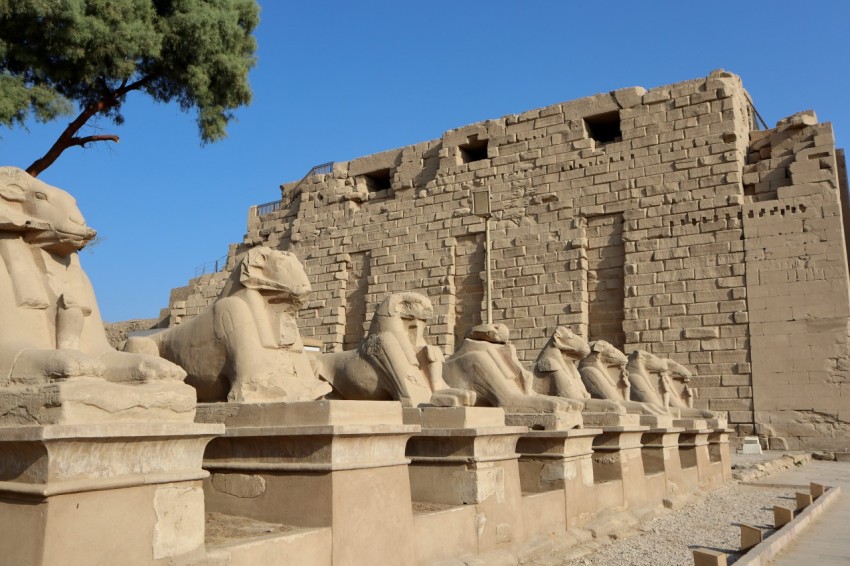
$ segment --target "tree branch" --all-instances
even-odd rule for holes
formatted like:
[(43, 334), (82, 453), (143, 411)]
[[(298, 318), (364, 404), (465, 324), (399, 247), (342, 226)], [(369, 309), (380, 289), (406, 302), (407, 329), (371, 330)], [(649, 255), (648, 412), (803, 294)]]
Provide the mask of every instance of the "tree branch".
[(116, 99), (124, 95), (133, 90), (139, 89), (155, 78), (151, 75), (147, 75), (132, 83), (128, 84), (124, 82), (121, 87), (116, 90), (113, 94)]
[(130, 84), (122, 83), (122, 86), (102, 98), (98, 101), (87, 106), (66, 128), (45, 155), (33, 162), (26, 170), (31, 175), (35, 177), (55, 162), (65, 149), (74, 146), (81, 146), (94, 141), (112, 141), (117, 143), (120, 139), (115, 135), (98, 135), (82, 137), (76, 137), (77, 132), (86, 124), (88, 120), (97, 114), (102, 113), (121, 104), (123, 98), (128, 92), (139, 89), (155, 78), (151, 75), (147, 75)]

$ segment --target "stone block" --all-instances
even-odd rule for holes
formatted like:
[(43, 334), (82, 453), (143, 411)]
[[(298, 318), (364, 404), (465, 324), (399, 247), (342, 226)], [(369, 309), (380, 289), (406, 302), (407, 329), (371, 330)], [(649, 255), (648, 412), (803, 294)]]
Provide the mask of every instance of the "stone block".
[(777, 529), (792, 521), (794, 517), (794, 511), (780, 506), (774, 506), (773, 510), (774, 514), (774, 524)]
[(521, 413), (507, 412), (505, 415), (505, 425), (513, 427), (527, 427), (532, 430), (545, 430), (549, 431), (562, 430), (568, 430), (583, 427), (582, 413), (575, 411), (570, 412), (544, 413)]
[(745, 524), (740, 524), (740, 539), (741, 537), (740, 548), (741, 551), (746, 551), (762, 542), (763, 538), (763, 533), (761, 529)]
[(465, 428), (472, 429), (486, 427), (502, 427), (505, 423), (505, 413), (503, 409), (490, 407), (426, 407), (422, 408), (403, 408), (403, 415), (404, 423), (410, 425), (417, 425), (424, 429), (458, 429)]
[[(200, 481), (208, 475), (200, 466), (205, 445), (214, 436), (223, 432), (221, 425), (201, 425), (190, 423), (145, 423), (138, 422), (83, 425), (55, 425), (0, 428), (0, 456), (5, 480), (0, 488), (0, 525), (19, 524), (26, 534), (23, 538), (0, 537), (0, 551), (9, 564), (112, 564), (119, 555), (126, 564), (151, 564), (154, 560), (175, 561), (202, 552), (204, 543), (204, 502)], [(149, 509), (148, 513), (128, 513), (128, 509)], [(22, 459), (20, 454), (31, 454), (34, 458)]]
[(797, 511), (800, 511), (811, 505), (813, 500), (813, 495), (810, 493), (806, 493), (798, 492), (795, 494), (796, 500), (796, 507)]
[(195, 392), (190, 386), (178, 381), (154, 381), (147, 383), (115, 383), (92, 377), (75, 377), (41, 385), (23, 385), (0, 388), (0, 425), (10, 426), (35, 424), (50, 425), (68, 425), (93, 423), (149, 422), (153, 421), (192, 423), (195, 415)]
[(741, 450), (741, 454), (755, 454), (759, 455), (762, 454), (762, 448), (758, 438), (754, 436), (744, 437)]
[(697, 548), (693, 550), (694, 566), (727, 566), (727, 555), (722, 552), (710, 549), (702, 548)]

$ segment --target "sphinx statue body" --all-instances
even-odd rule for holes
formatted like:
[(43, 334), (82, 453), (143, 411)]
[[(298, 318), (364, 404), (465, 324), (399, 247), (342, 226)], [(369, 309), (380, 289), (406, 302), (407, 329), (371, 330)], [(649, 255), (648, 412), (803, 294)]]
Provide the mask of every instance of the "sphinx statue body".
[(479, 405), (501, 407), (508, 413), (575, 413), (583, 408), (585, 401), (539, 393), (535, 389), (535, 376), (523, 367), (517, 356), (515, 348), (509, 341), (509, 329), (503, 324), (482, 324), (472, 328), (460, 346), (446, 361), (444, 372), (446, 382), (452, 387), (474, 391)]
[[(633, 400), (662, 407), (672, 415), (682, 418), (698, 418), (711, 419), (724, 418), (719, 414), (711, 411), (696, 409), (689, 405), (692, 401), (692, 391), (687, 383), (691, 376), (691, 372), (678, 362), (657, 356), (644, 350), (636, 350), (629, 356), (627, 367), (631, 384), (631, 396)], [(673, 375), (685, 382), (685, 386), (679, 387), (674, 383)]]
[(583, 412), (602, 412), (625, 413), (621, 403), (615, 398), (600, 396), (592, 396), (575, 365), (591, 353), (591, 349), (586, 341), (566, 327), (562, 326), (556, 328), (537, 358), (534, 367), (534, 388), (539, 394), (558, 396), (583, 402)]
[(578, 364), (578, 371), (585, 386), (592, 397), (598, 399), (606, 399), (614, 401), (626, 408), (629, 413), (645, 415), (665, 415), (666, 411), (663, 406), (650, 403), (631, 400), (632, 385), (629, 372), (626, 368), (628, 361), (628, 357), (616, 347), (604, 340), (597, 340), (590, 343), (587, 355), (582, 358)]
[(468, 406), (476, 403), (473, 391), (451, 388), (443, 378), (444, 357), (440, 348), (428, 344), (425, 338), (426, 326), (433, 313), (433, 306), (428, 298), (418, 293), (403, 292), (389, 295), (376, 309), (366, 337), (356, 350), (323, 354), (318, 359), (318, 376), (333, 386), (333, 394), (341, 399), (360, 400), (399, 400), (404, 407), (437, 406)]
[(8, 323), (0, 325), (0, 392), (10, 393), (0, 398), (0, 420), (16, 422), (67, 423), (76, 420), (118, 420), (152, 415), (165, 420), (191, 420), (194, 414), (194, 392), (181, 382), (186, 373), (175, 364), (151, 355), (116, 351), (108, 343), (91, 283), (82, 268), (77, 252), (95, 237), (95, 231), (86, 225), (74, 199), (66, 192), (45, 183), (16, 168), (1, 167), (0, 176), (0, 309)]
[(254, 403), (262, 402), (314, 400), (330, 391), (330, 387), (315, 376), (304, 348), (295, 317), (311, 291), (311, 287), (302, 265), (294, 254), (265, 247), (254, 247), (243, 254), (215, 302), (197, 316), (181, 324), (152, 335), (128, 338), (125, 350), (159, 355), (182, 366), (188, 374), (185, 381), (196, 389), (199, 401), (208, 402), (225, 401)]

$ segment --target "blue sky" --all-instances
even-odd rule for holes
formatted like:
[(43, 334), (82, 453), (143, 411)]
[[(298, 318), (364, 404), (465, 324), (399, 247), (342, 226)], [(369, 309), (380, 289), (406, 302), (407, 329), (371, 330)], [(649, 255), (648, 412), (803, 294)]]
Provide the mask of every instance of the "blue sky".
[[(154, 104), (139, 93), (131, 94), (125, 106), (126, 123), (119, 127), (104, 121), (96, 129), (121, 135), (121, 143), (70, 149), (39, 178), (74, 193), (89, 224), (100, 232), (101, 241), (80, 257), (95, 287), (104, 321), (154, 317), (167, 303), (170, 289), (187, 284), (198, 265), (221, 256), (245, 234), (248, 206), (278, 199), (280, 183), (301, 178), (314, 164), (348, 159), (439, 137), (446, 129), (628, 86), (653, 87), (703, 76), (720, 67), (740, 75), (767, 124), (798, 111), (813, 107), (821, 120), (834, 123), (838, 147), (846, 147), (850, 134), (848, 51), (850, 2), (692, 2), (640, 1), (625, 2), (449, 1), (395, 2), (261, 2), (261, 23), (257, 33), (259, 62), (250, 77), (255, 99), (250, 107), (239, 110), (226, 141), (201, 147), (193, 115), (181, 113), (176, 106)], [(59, 122), (0, 131), (1, 163), (24, 167), (45, 152), (65, 125)]]

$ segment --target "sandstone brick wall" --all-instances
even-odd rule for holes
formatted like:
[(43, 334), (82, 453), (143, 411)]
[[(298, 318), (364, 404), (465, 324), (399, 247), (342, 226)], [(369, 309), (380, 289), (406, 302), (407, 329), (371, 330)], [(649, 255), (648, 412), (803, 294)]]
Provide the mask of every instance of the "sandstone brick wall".
[(762, 434), (777, 439), (778, 446), (821, 448), (847, 447), (850, 428), (850, 381), (848, 373), (848, 271), (833, 135), (829, 124), (817, 124), (812, 114), (795, 117), (773, 130), (753, 133), (750, 164), (744, 168), (744, 193), (770, 198), (744, 205), (746, 276), (751, 343), (755, 420)]
[[(322, 341), (327, 350), (341, 350), (353, 329), (368, 324), (376, 305), (390, 292), (408, 290), (426, 293), (436, 306), (430, 337), (449, 354), (463, 331), (483, 317), (483, 220), (471, 214), (471, 192), (490, 188), (494, 217), (491, 222), (494, 321), (508, 323), (521, 359), (530, 363), (557, 325), (568, 325), (583, 335), (622, 343), (626, 352), (638, 347), (676, 359), (696, 371), (697, 406), (726, 411), (740, 434), (760, 433), (795, 444), (812, 435), (827, 439), (845, 426), (849, 416), (816, 400), (827, 394), (846, 397), (847, 264), (838, 191), (838, 169), (830, 126), (805, 117), (771, 131), (754, 131), (752, 103), (737, 76), (718, 70), (707, 77), (652, 89), (628, 88), (447, 131), (440, 139), (333, 165), (333, 171), (282, 186), (286, 207), (268, 214), (249, 213), (248, 233), (240, 246), (231, 248), (231, 259), (243, 248), (263, 244), (295, 251), (303, 261), (315, 291), (299, 319), (302, 335)], [(173, 323), (211, 302), (226, 273), (195, 282), (189, 297), (170, 306)], [(786, 351), (787, 365), (778, 364), (771, 355), (791, 331), (805, 336)], [(793, 384), (817, 384), (805, 403), (793, 403)], [(824, 413), (830, 425), (807, 423), (804, 430), (785, 425)], [(792, 274), (780, 282), (784, 295), (773, 291), (780, 272)], [(790, 225), (778, 234), (771, 233), (772, 220)], [(760, 253), (778, 246), (783, 252)], [(368, 257), (368, 270), (358, 264)]]

